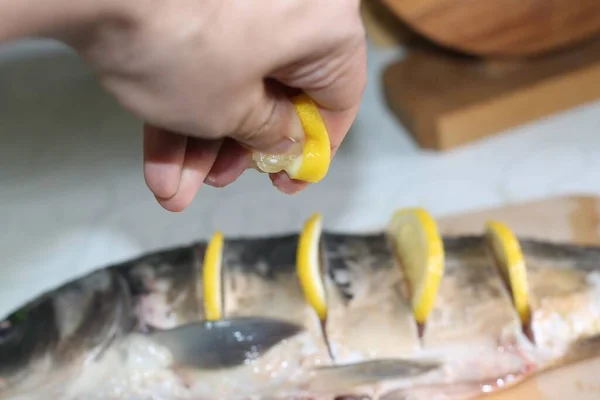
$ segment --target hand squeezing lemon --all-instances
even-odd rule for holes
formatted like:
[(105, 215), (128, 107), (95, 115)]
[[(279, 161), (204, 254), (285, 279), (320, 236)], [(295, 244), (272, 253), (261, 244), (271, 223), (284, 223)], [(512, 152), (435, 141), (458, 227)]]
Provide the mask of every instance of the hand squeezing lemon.
[(258, 152), (253, 152), (253, 158), (257, 168), (262, 171), (270, 173), (284, 171), (293, 179), (311, 183), (315, 183), (323, 179), (328, 171), (331, 159), (331, 151), (328, 133), (316, 103), (306, 94), (300, 94), (291, 99), (305, 133), (302, 153), (296, 156), (263, 154)]

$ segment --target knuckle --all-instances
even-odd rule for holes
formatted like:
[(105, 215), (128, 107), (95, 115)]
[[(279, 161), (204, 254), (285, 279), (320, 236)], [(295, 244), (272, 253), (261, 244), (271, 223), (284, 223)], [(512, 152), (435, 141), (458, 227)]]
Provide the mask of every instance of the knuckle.
[[(271, 106), (267, 108), (259, 107), (251, 107), (247, 112), (235, 132), (236, 138), (247, 142), (254, 142), (262, 140), (273, 131), (276, 123), (277, 102), (273, 102)], [(262, 104), (264, 103), (258, 102), (254, 104)]]

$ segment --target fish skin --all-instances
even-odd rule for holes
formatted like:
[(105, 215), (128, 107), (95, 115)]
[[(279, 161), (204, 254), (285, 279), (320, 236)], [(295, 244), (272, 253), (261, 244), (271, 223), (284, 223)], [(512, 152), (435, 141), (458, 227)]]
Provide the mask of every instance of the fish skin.
[(224, 242), (223, 265), (225, 270), (223, 277), (224, 317), (245, 317), (254, 316), (277, 319), (303, 326), (303, 332), (279, 345), (276, 351), (270, 352), (252, 366), (252, 375), (239, 370), (231, 374), (214, 374), (209, 377), (204, 374), (201, 378), (212, 382), (212, 387), (219, 387), (223, 396), (230, 398), (244, 392), (249, 380), (258, 375), (271, 376), (270, 379), (257, 379), (253, 386), (253, 392), (263, 397), (267, 396), (272, 387), (283, 388), (292, 384), (300, 386), (310, 379), (308, 371), (313, 368), (331, 363), (328, 346), (323, 339), (323, 330), (321, 322), (305, 299), (299, 282), (296, 277), (296, 248), (299, 238), (298, 234), (288, 234), (271, 238), (231, 239)]
[[(391, 244), (386, 235), (379, 233), (360, 235), (350, 235), (327, 233), (322, 236), (324, 257), (327, 261), (327, 273), (325, 280), (327, 290), (328, 318), (325, 328), (336, 361), (343, 363), (379, 358), (397, 357), (402, 358), (419, 349), (418, 327), (413, 317), (407, 295), (408, 291), (401, 271), (396, 263)], [(401, 340), (388, 332), (402, 332)]]
[[(224, 276), (223, 274), (224, 286), (223, 293), (225, 314), (232, 316), (245, 316), (256, 315), (266, 317), (287, 319), (293, 322), (299, 322), (306, 315), (299, 316), (293, 312), (312, 315), (312, 310), (304, 299), (300, 285), (296, 278), (296, 246), (300, 236), (291, 234), (279, 236), (274, 238), (231, 239), (224, 242), (223, 256)], [(264, 307), (264, 303), (277, 305), (277, 302), (285, 302), (287, 306), (292, 308), (283, 310), (277, 307)]]
[[(506, 387), (548, 368), (600, 355), (600, 248), (519, 239), (527, 263), (532, 301), (532, 343), (521, 329), (509, 293), (494, 270), (482, 236), (444, 237), (446, 269), (437, 304), (420, 337), (416, 330), (378, 333), (392, 343), (395, 336), (411, 344), (395, 362), (418, 363), (435, 358), (443, 367), (415, 376), (402, 376), (383, 382), (362, 382), (343, 372), (354, 364), (383, 361), (384, 357), (371, 351), (373, 341), (347, 340), (342, 332), (335, 333), (334, 318), (325, 322), (325, 331), (334, 348), (345, 345), (352, 357), (331, 360), (324, 341), (323, 328), (303, 299), (295, 274), (296, 233), (268, 238), (238, 238), (224, 240), (224, 271), (225, 317), (269, 317), (299, 324), (305, 331), (279, 343), (263, 356), (268, 361), (259, 366), (245, 365), (217, 371), (177, 370), (167, 354), (153, 355), (154, 369), (143, 370), (146, 375), (129, 375), (133, 367), (122, 362), (128, 355), (154, 347), (148, 332), (178, 327), (203, 320), (201, 269), (206, 243), (201, 242), (156, 252), (94, 272), (44, 294), (20, 309), (28, 312), (24, 323), (12, 329), (0, 324), (0, 400), (79, 399), (151, 400), (248, 399), (273, 400), (283, 398), (333, 399), (338, 398), (402, 399), (441, 398), (467, 400), (481, 393), (483, 385), (503, 379)], [(326, 285), (334, 315), (350, 327), (346, 314), (357, 310), (368, 311), (369, 296), (380, 294), (388, 306), (406, 290), (402, 274), (384, 234), (351, 235), (324, 232), (321, 240)], [(318, 389), (310, 387), (322, 366), (340, 374), (337, 383), (328, 389), (326, 380), (320, 380)], [(504, 327), (491, 326), (488, 312), (492, 304)], [(462, 358), (473, 342), (488, 352), (484, 358), (471, 347), (472, 357)], [(408, 321), (403, 311), (386, 310), (391, 315), (399, 311), (398, 327)], [(349, 389), (341, 393), (338, 383), (347, 380)], [(253, 385), (255, 397), (248, 394), (248, 383)], [(462, 306), (481, 307), (475, 313)], [(356, 327), (358, 332), (369, 332), (369, 328)], [(114, 386), (130, 391), (113, 392)], [(375, 316), (383, 312), (371, 307)], [(135, 385), (146, 385), (143, 391)], [(344, 363), (336, 370), (336, 362)]]
[(131, 294), (135, 301), (136, 314), (138, 315), (138, 328), (142, 330), (165, 329), (173, 328), (182, 324), (190, 322), (196, 322), (204, 318), (202, 306), (203, 301), (202, 290), (202, 265), (207, 244), (202, 242), (196, 242), (185, 246), (180, 246), (155, 252), (109, 267), (119, 274), (123, 276), (130, 288)]
[(129, 289), (125, 284), (122, 277), (109, 269), (97, 271), (77, 280), (66, 284), (36, 299), (23, 307), (28, 313), (27, 318), (13, 329), (0, 337), (0, 399), (17, 399), (30, 397), (19, 397), (31, 390), (49, 398), (53, 395), (57, 396), (74, 376), (88, 363), (96, 362), (119, 336), (131, 330), (134, 323)]

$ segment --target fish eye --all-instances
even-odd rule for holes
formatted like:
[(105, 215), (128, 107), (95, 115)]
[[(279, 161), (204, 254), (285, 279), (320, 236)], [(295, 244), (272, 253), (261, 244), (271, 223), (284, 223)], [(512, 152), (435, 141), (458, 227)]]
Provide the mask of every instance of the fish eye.
[(7, 342), (15, 337), (18, 333), (22, 325), (27, 319), (27, 312), (23, 310), (19, 310), (11, 314), (6, 320), (0, 320), (0, 345)]

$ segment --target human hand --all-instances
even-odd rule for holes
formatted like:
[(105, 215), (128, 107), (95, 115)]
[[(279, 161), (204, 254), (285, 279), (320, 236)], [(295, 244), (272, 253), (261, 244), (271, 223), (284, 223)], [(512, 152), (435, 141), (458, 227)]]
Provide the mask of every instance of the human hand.
[[(302, 137), (304, 133), (286, 92), (289, 87), (302, 90), (320, 105), (323, 118), (329, 132), (333, 156), (356, 116), (366, 81), (366, 58), (365, 37), (357, 0), (291, 0), (283, 2), (211, 1), (167, 0), (162, 2), (132, 1), (121, 24), (106, 24), (86, 41), (74, 36), (67, 39), (96, 70), (102, 83), (126, 107), (147, 122), (144, 129), (144, 171), (147, 184), (163, 207), (177, 212), (188, 206), (203, 183), (220, 187), (230, 184), (251, 166), (251, 154), (240, 143), (259, 151), (275, 153), (295, 151), (292, 139)], [(285, 193), (294, 193), (305, 187), (306, 183), (291, 180), (284, 171), (271, 175), (272, 182)]]
[[(299, 151), (291, 139), (302, 138), (304, 134), (289, 98), (288, 88), (300, 89), (318, 103), (330, 137), (332, 158), (356, 116), (366, 81), (366, 56), (365, 35), (359, 11), (360, 0), (289, 0), (285, 1), (147, 0), (84, 0), (60, 4), (61, 0), (27, 0), (15, 2), (0, 1), (0, 41), (31, 34), (55, 37), (74, 48), (96, 72), (101, 83), (125, 107), (146, 122), (144, 129), (144, 171), (147, 184), (163, 207), (172, 211), (180, 211), (187, 207), (203, 183), (220, 187), (230, 184), (252, 165), (250, 151), (241, 145), (266, 153), (283, 153)], [(271, 180), (282, 192), (293, 193), (305, 187), (306, 183), (291, 180), (284, 172), (271, 174)]]

